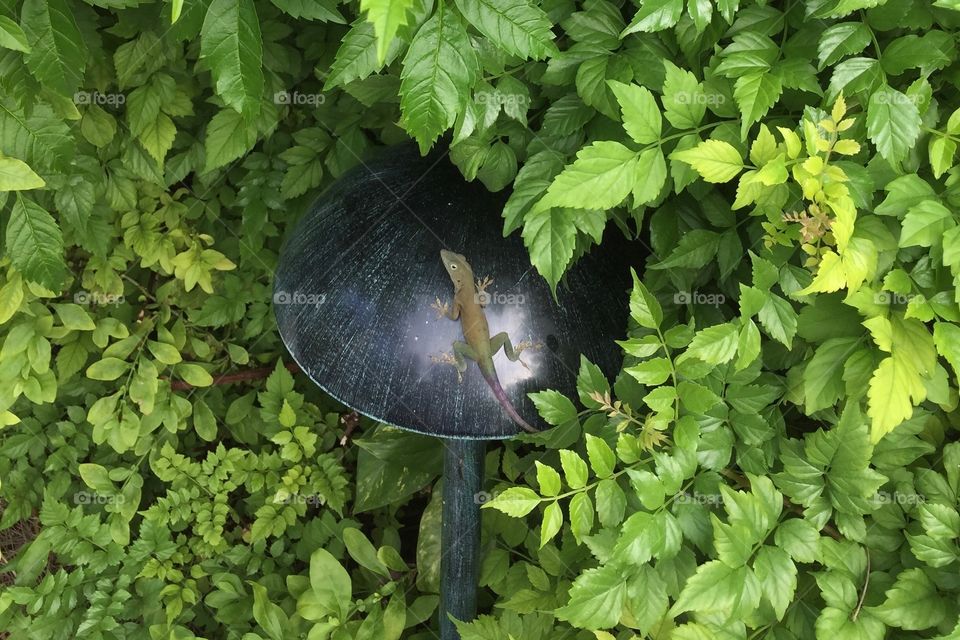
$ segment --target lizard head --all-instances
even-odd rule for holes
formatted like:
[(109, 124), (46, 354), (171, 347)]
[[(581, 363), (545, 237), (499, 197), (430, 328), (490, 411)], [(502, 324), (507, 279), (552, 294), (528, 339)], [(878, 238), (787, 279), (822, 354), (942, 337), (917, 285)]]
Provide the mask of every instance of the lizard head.
[(459, 290), (465, 283), (472, 283), (473, 279), (473, 274), (470, 266), (463, 255), (450, 251), (441, 249), (441, 257), (444, 266), (447, 272), (454, 284), (455, 290)]

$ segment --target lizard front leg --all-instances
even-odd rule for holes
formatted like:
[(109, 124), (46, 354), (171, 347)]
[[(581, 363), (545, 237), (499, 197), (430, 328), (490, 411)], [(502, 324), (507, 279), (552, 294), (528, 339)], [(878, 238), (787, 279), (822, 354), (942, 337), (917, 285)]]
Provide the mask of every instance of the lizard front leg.
[(486, 307), (490, 301), (491, 295), (485, 290), (493, 283), (493, 279), (489, 277), (485, 277), (483, 280), (477, 279), (476, 282), (476, 298), (481, 307)]
[(510, 361), (519, 363), (529, 370), (529, 366), (524, 361), (520, 359), (520, 354), (526, 350), (537, 350), (543, 346), (539, 343), (534, 343), (528, 340), (522, 341), (515, 346), (513, 346), (506, 332), (502, 332), (490, 337), (491, 353), (495, 354), (502, 348), (505, 354)]
[(460, 313), (459, 305), (454, 302), (452, 309), (447, 303), (443, 302), (437, 297), (431, 307), (436, 311), (438, 319), (446, 317), (452, 320), (458, 320)]

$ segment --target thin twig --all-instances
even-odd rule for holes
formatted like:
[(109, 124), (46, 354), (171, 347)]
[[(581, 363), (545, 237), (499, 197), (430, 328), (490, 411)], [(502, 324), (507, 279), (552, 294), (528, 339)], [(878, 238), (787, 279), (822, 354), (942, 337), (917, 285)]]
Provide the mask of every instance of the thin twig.
[(866, 572), (863, 588), (862, 588), (858, 602), (855, 608), (851, 613), (850, 619), (855, 622), (863, 605), (869, 584), (871, 565), (869, 547), (866, 550)]

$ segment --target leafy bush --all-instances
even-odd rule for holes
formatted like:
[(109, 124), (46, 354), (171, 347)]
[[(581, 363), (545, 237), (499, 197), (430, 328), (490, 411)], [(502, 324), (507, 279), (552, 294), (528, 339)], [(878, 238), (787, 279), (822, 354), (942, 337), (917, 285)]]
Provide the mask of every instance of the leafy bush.
[(503, 212), (504, 233), (521, 232), (537, 271), (555, 287), (573, 261), (614, 227), (644, 239), (648, 268), (633, 283), (624, 370), (612, 384), (584, 359), (575, 400), (547, 390), (534, 399), (552, 430), (490, 448), (479, 619), (460, 626), (464, 639), (649, 638), (958, 638), (960, 447), (955, 441), (960, 361), (960, 170), (953, 165), (960, 131), (955, 0), (810, 0), (772, 5), (724, 0), (584, 0), (363, 0), (358, 3), (232, 0), (1, 0), (0, 10), (0, 209), (6, 230), (0, 289), (0, 549), (5, 557), (0, 624), (14, 638), (432, 638), (438, 601), (439, 449), (434, 441), (363, 422), (343, 410), (284, 367), (270, 307), (271, 276), (283, 235), (315, 194), (376, 146), (414, 138), (424, 151), (447, 135), (451, 157), (467, 179), (513, 192)]

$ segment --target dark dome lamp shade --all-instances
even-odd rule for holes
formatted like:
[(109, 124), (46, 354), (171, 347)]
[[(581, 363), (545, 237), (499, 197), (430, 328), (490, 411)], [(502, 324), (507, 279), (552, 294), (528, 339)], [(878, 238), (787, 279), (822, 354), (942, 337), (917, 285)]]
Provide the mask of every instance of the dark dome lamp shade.
[(440, 317), (431, 306), (437, 300), (452, 302), (453, 284), (439, 257), (441, 248), (464, 255), (477, 278), (492, 277), (485, 310), (492, 335), (505, 330), (515, 346), (523, 340), (535, 347), (520, 354), (524, 364), (510, 361), (501, 350), (493, 360), (505, 396), (527, 422), (545, 428), (527, 394), (549, 388), (574, 397), (581, 353), (610, 377), (619, 370), (622, 355), (613, 340), (625, 333), (629, 284), (629, 251), (623, 248), (596, 250), (578, 260), (559, 287), (555, 303), (548, 285), (530, 265), (529, 255), (518, 233), (503, 238), (501, 213), (507, 194), (492, 194), (478, 183), (468, 183), (440, 150), (422, 158), (413, 146), (386, 149), (378, 158), (350, 171), (324, 192), (297, 224), (281, 253), (274, 286), (274, 308), (281, 338), (301, 370), (327, 393), (363, 415), (403, 429), (444, 438), (441, 636), (445, 640), (459, 637), (447, 614), (464, 621), (475, 617), (480, 524), (479, 501), (486, 441), (512, 437), (521, 431), (503, 409), (475, 363), (469, 360), (460, 382), (455, 368), (442, 362), (455, 341), (463, 340), (460, 322)]

